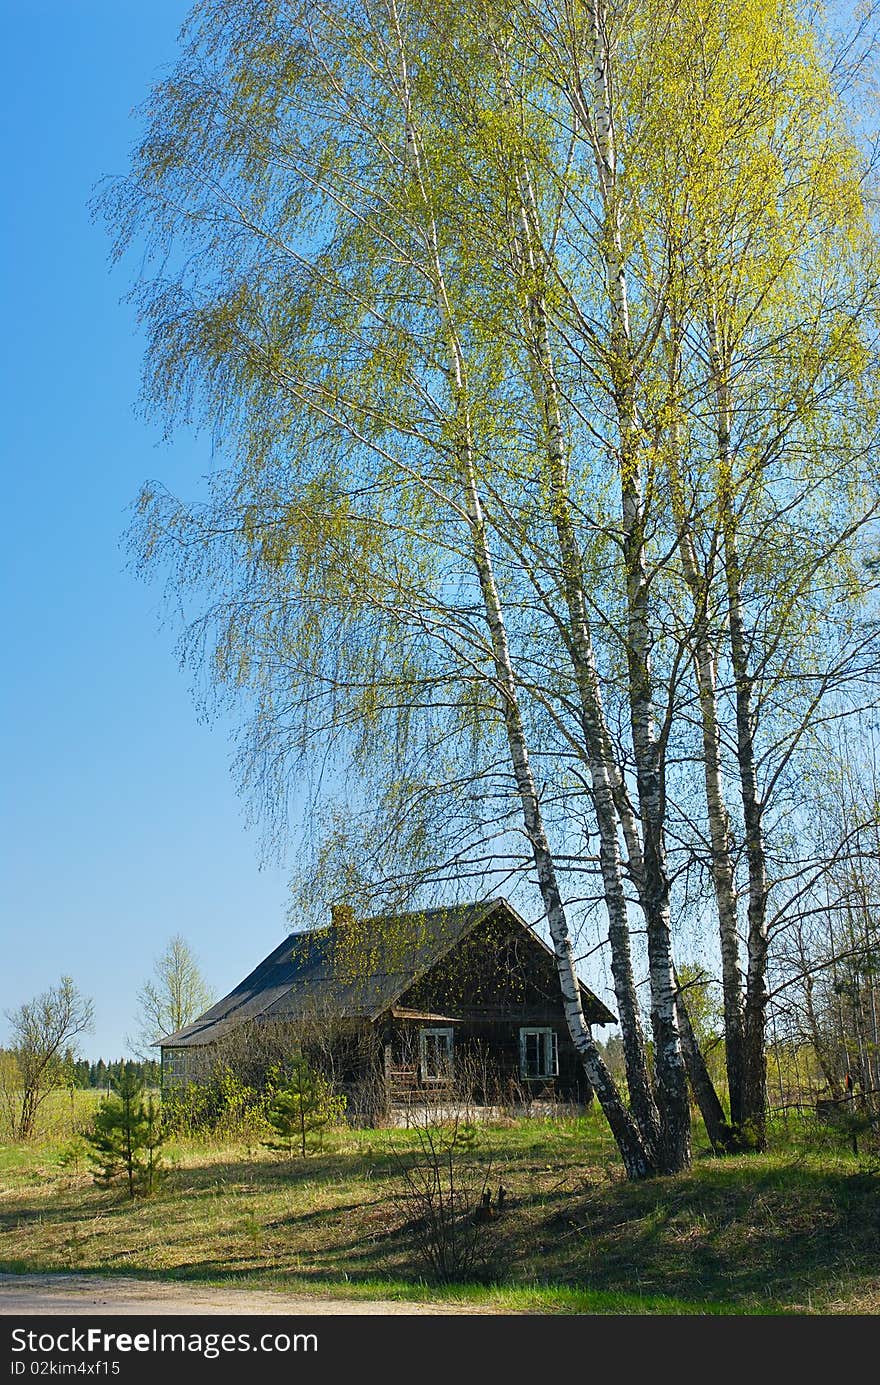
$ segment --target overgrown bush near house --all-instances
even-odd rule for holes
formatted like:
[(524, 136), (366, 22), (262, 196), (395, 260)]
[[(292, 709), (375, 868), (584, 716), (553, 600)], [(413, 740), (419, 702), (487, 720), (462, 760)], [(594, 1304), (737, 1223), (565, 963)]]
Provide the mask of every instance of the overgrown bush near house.
[(261, 1086), (253, 1085), (245, 1081), (229, 1067), (223, 1067), (216, 1075), (211, 1087), (213, 1102), (212, 1122), (209, 1133), (224, 1139), (241, 1139), (249, 1145), (256, 1143), (264, 1136), (267, 1129), (266, 1112), (273, 1088), (270, 1080)]
[(210, 1130), (212, 1104), (211, 1095), (206, 1084), (197, 1083), (167, 1085), (163, 1091), (162, 1104), (165, 1127), (169, 1134), (192, 1136), (205, 1134)]
[(258, 1141), (267, 1133), (266, 1108), (272, 1094), (271, 1085), (259, 1087), (246, 1083), (228, 1064), (220, 1064), (202, 1081), (170, 1086), (163, 1095), (164, 1127), (170, 1132), (186, 1136), (242, 1139), (249, 1143)]

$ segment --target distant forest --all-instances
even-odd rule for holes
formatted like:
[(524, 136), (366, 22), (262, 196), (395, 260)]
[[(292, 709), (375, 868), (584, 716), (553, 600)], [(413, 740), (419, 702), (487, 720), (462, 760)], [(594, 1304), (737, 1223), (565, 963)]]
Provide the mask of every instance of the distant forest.
[(72, 1075), (71, 1087), (105, 1089), (116, 1085), (124, 1069), (134, 1074), (147, 1086), (158, 1086), (160, 1081), (160, 1063), (156, 1060), (141, 1061), (130, 1059), (118, 1059), (107, 1062), (101, 1057), (95, 1063), (81, 1058), (69, 1064)]

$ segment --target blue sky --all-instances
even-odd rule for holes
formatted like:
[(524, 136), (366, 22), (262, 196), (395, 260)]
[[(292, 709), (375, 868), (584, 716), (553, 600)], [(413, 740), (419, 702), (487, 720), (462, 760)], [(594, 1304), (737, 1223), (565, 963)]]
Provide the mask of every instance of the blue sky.
[(4, 1014), (68, 974), (95, 1003), (96, 1025), (81, 1047), (87, 1056), (121, 1057), (135, 1025), (136, 994), (172, 933), (188, 939), (211, 986), (222, 995), (286, 934), (287, 871), (281, 862), (261, 869), (258, 836), (247, 827), (229, 772), (228, 727), (200, 724), (168, 630), (160, 629), (160, 593), (128, 572), (121, 541), (131, 504), (143, 480), (155, 477), (189, 496), (198, 495), (211, 459), (204, 443), (179, 434), (170, 446), (135, 411), (142, 345), (129, 307), (121, 303), (127, 270), (110, 272), (106, 232), (91, 223), (87, 206), (92, 187), (103, 175), (123, 171), (138, 128), (132, 111), (177, 52), (177, 31), (189, 7), (183, 0), (0, 0), (4, 38), (2, 104), (4, 200), (0, 278), (3, 320), (2, 412), (3, 526), (0, 573), (3, 608), (3, 672), (0, 681), (0, 1044), (8, 1033)]

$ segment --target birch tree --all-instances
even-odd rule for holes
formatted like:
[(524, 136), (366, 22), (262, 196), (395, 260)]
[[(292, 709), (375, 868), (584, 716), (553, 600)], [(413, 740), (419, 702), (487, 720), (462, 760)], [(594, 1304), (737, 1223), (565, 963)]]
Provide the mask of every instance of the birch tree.
[[(756, 5), (746, 23), (729, 26), (719, 12), (704, 7), (681, 69), (690, 94), (680, 102), (692, 115), (690, 155), (682, 171), (682, 213), (675, 223), (688, 322), (673, 322), (671, 337), (698, 345), (685, 379), (673, 364), (674, 388), (702, 398), (704, 378), (715, 435), (703, 502), (691, 494), (689, 522), (682, 499), (680, 409), (673, 405), (670, 473), (685, 577), (695, 606), (695, 653), (713, 877), (720, 925), (731, 1117), (763, 1141), (766, 1088), (765, 1048), (769, 878), (766, 813), (805, 730), (843, 681), (857, 681), (870, 666), (870, 632), (857, 616), (865, 584), (857, 578), (858, 548), (876, 516), (876, 489), (863, 483), (876, 429), (876, 401), (862, 379), (876, 353), (876, 265), (860, 189), (860, 171), (814, 37), (793, 6)], [(718, 663), (729, 674), (734, 748), (747, 875), (746, 977), (740, 984), (731, 821), (723, 795), (718, 708)], [(709, 568), (700, 579), (695, 558), (693, 519), (708, 527)], [(717, 574), (725, 640), (714, 645), (709, 618)], [(852, 407), (861, 415), (853, 427), (842, 420)], [(693, 411), (687, 465), (693, 469)], [(786, 715), (778, 715), (783, 696), (790, 700)], [(808, 646), (815, 671), (801, 657)]]
[[(334, 169), (334, 179), (327, 192), (318, 185), (314, 167), (320, 170), (323, 154), (309, 167), (314, 151), (296, 148), (296, 162), (280, 162), (285, 175), (293, 184), (299, 174), (300, 208), (308, 198), (324, 192), (330, 211), (348, 223), (332, 248), (333, 259), (314, 258), (309, 289), (330, 290), (320, 305), (325, 315), (309, 345), (320, 356), (291, 355), (289, 346), (283, 357), (274, 355), (276, 345), (265, 351), (254, 332), (254, 320), (243, 321), (255, 304), (245, 301), (244, 291), (235, 306), (237, 337), (227, 344), (219, 369), (243, 371), (247, 390), (257, 393), (271, 389), (286, 397), (288, 410), (300, 409), (299, 421), (306, 436), (317, 426), (326, 431), (345, 458), (346, 448), (357, 454), (359, 492), (362, 497), (374, 485), (386, 486), (389, 478), (403, 486), (403, 510), (414, 503), (423, 512), (431, 505), (429, 531), (435, 554), (429, 553), (425, 540), (399, 510), (390, 518), (402, 495), (398, 492), (395, 502), (382, 501), (377, 515), (383, 528), (366, 563), (354, 553), (361, 536), (341, 528), (349, 498), (342, 482), (353, 483), (339, 470), (323, 474), (319, 497), (325, 508), (324, 517), (314, 516), (323, 538), (334, 540), (336, 560), (345, 546), (348, 560), (342, 568), (349, 606), (353, 596), (360, 609), (356, 614), (378, 622), (383, 655), (388, 655), (391, 639), (400, 640), (401, 628), (408, 624), (422, 631), (432, 612), (443, 619), (439, 642), (461, 643), (465, 658), (490, 664), (490, 674), (474, 667), (471, 674), (489, 683), (504, 729), (511, 774), (522, 810), (522, 818), (558, 962), (564, 1002), (574, 1042), (583, 1056), (590, 1080), (609, 1118), (631, 1175), (637, 1176), (653, 1170), (653, 1152), (646, 1149), (607, 1072), (583, 1018), (574, 974), (573, 953), (563, 906), (530, 765), (502, 604), (495, 577), (475, 471), (473, 438), (475, 405), (470, 365), (458, 320), (456, 299), (447, 283), (443, 242), (431, 184), (426, 169), (422, 135), (414, 118), (406, 51), (393, 5), (388, 13), (396, 49), (374, 30), (359, 31), (348, 24), (344, 52), (333, 71), (326, 65), (327, 49), (317, 51), (311, 72), (298, 76), (320, 83), (324, 101), (347, 113), (346, 136), (363, 135), (370, 154), (385, 162), (385, 176), (395, 178), (398, 203), (392, 203), (385, 189), (379, 192), (383, 222), (376, 224), (368, 212), (353, 204), (354, 194), (362, 191)], [(328, 580), (328, 571), (307, 527), (303, 534), (301, 511), (296, 528), (288, 521), (274, 534), (270, 550), (265, 521), (250, 513), (245, 540), (260, 548), (254, 558), (276, 568), (298, 564), (298, 577), (321, 567), (320, 602), (325, 613), (333, 610), (339, 578)], [(437, 539), (459, 565), (466, 558), (476, 579), (486, 634), (473, 629), (471, 608), (451, 608), (443, 599), (424, 597), (413, 605), (408, 589), (413, 581), (413, 562), (421, 565), (421, 576), (436, 568)], [(386, 285), (403, 268), (410, 297), (405, 304), (408, 311), (417, 303), (429, 350), (386, 312), (376, 309), (374, 300), (346, 280), (345, 254), (356, 253), (358, 275), (387, 276)], [(377, 102), (382, 108), (382, 124), (372, 125), (362, 103), (355, 118), (351, 113), (355, 94), (340, 77), (340, 66), (354, 55), (359, 63), (357, 97), (364, 98), (363, 75), (381, 68), (383, 80), (374, 84)], [(267, 234), (264, 218), (242, 215), (236, 202), (232, 215), (240, 219), (258, 247), (288, 256), (306, 277), (308, 259), (275, 228)], [(350, 370), (343, 382), (336, 375), (336, 361), (323, 356), (325, 339), (337, 330), (347, 352), (358, 353), (359, 378)], [(364, 702), (355, 710), (351, 703), (341, 717), (338, 704), (330, 712), (337, 728), (344, 727), (349, 711), (371, 725), (375, 722), (376, 687), (371, 683), (358, 689)], [(310, 631), (299, 628), (304, 640), (290, 652), (302, 660), (299, 672), (303, 676), (312, 655), (319, 664), (322, 651), (309, 642)], [(424, 457), (416, 467), (406, 460), (405, 452), (392, 455), (388, 445), (398, 449), (402, 447), (427, 446), (434, 474), (426, 474)], [(393, 402), (390, 414), (386, 404), (381, 414), (363, 401), (379, 379)], [(187, 331), (197, 327), (202, 335), (196, 343), (191, 336), (184, 346), (194, 354), (205, 349), (205, 317), (189, 313), (186, 322)], [(414, 402), (432, 416), (437, 432), (429, 437), (409, 414)], [(379, 375), (377, 364), (393, 342), (400, 376)], [(210, 328), (227, 327), (229, 306), (226, 302), (219, 311), (212, 308)], [(180, 351), (182, 338), (160, 333), (162, 350)], [(363, 470), (364, 449), (381, 468), (369, 481)], [(405, 565), (390, 550), (401, 536), (408, 546)], [(250, 413), (246, 424), (249, 445), (253, 445), (253, 417)], [(387, 144), (389, 128), (396, 127), (399, 142)], [(191, 101), (190, 91), (178, 85), (170, 95), (177, 102), (183, 88)], [(283, 284), (283, 310), (289, 312), (287, 284)], [(191, 518), (178, 512), (177, 519), (185, 529)], [(285, 669), (291, 679), (297, 670), (292, 659)], [(360, 353), (367, 342), (372, 350), (367, 362)], [(242, 633), (240, 625), (227, 636), (238, 641)], [(153, 171), (157, 166), (155, 150), (149, 151)], [(156, 312), (157, 299), (150, 294), (150, 311)], [(400, 300), (384, 299), (398, 312)], [(377, 249), (385, 258), (365, 258), (365, 250), (376, 256)], [(412, 290), (413, 273), (423, 296)], [(371, 318), (369, 334), (363, 326), (363, 317)], [(124, 222), (124, 207), (117, 202), (117, 213)], [(452, 519), (453, 533), (442, 532)], [(174, 113), (180, 130), (180, 105)], [(368, 235), (376, 237), (371, 246), (365, 246)], [(149, 512), (153, 497), (144, 497)], [(313, 664), (312, 679), (321, 675)], [(369, 558), (380, 558), (380, 565), (374, 566)], [(247, 648), (248, 661), (253, 657), (253, 648)], [(303, 726), (307, 736), (312, 734), (311, 726)], [(180, 372), (179, 358), (172, 368)], [(335, 502), (335, 514), (326, 514)], [(308, 310), (315, 311), (314, 297)], [(437, 506), (441, 517), (436, 525)]]
[[(862, 375), (876, 352), (874, 255), (867, 229), (852, 138), (847, 135), (812, 33), (793, 6), (759, 4), (732, 21), (714, 7), (685, 5), (662, 17), (638, 6), (612, 18), (587, 6), (552, 22), (530, 12), (556, 80), (589, 131), (588, 52), (596, 57), (592, 88), (599, 96), (593, 136), (603, 187), (605, 282), (613, 284), (611, 325), (628, 338), (627, 252), (638, 265), (644, 335), (625, 372), (629, 413), (644, 456), (666, 439), (666, 497), (653, 476), (652, 524), (677, 535), (684, 587), (692, 603), (691, 629), (680, 627), (694, 658), (714, 890), (718, 909), (728, 1026), (728, 1063), (733, 1121), (763, 1140), (767, 870), (764, 817), (768, 803), (758, 787), (757, 718), (773, 724), (765, 789), (777, 789), (809, 720), (843, 681), (856, 682), (870, 666), (871, 632), (849, 625), (835, 649), (830, 622), (816, 641), (821, 604), (833, 588), (857, 622), (863, 584), (852, 582), (853, 560), (877, 510), (860, 473), (874, 443), (877, 410)], [(716, 648), (711, 625), (722, 613), (727, 632), (740, 804), (749, 874), (748, 973), (742, 994), (731, 820), (723, 794)], [(749, 462), (742, 484), (731, 481), (732, 391), (719, 374), (720, 333), (716, 319), (717, 274), (727, 275), (727, 303), (737, 324), (737, 386), (748, 400)], [(760, 662), (744, 606), (751, 563), (760, 582), (775, 576), (780, 596), (764, 604), (774, 631), (757, 678), (748, 661)], [(603, 101), (611, 51), (636, 56), (615, 87), (627, 134), (629, 164), (622, 166), (614, 147), (614, 115)], [(714, 449), (693, 489), (694, 446), (707, 407), (715, 417)], [(662, 338), (670, 377), (666, 402), (650, 399), (660, 380), (644, 354), (654, 332)], [(808, 642), (818, 667), (805, 704), (800, 698), (809, 677), (804, 662), (793, 672), (794, 648)], [(639, 625), (655, 646), (664, 619), (642, 596)], [(762, 539), (742, 562), (737, 527)], [(840, 429), (841, 408), (857, 407), (864, 425)], [(778, 716), (783, 685), (803, 715)], [(571, 292), (572, 322), (588, 322)], [(688, 399), (689, 427), (684, 428), (682, 394)], [(716, 595), (715, 564), (725, 595)], [(663, 526), (663, 499), (672, 512)]]
[[(290, 785), (309, 779), (318, 862), (307, 888), (320, 896), (332, 869), (344, 902), (451, 880), (531, 880), (553, 942), (570, 1029), (632, 1175), (685, 1168), (691, 1151), (684, 1059), (704, 1079), (672, 956), (679, 870), (706, 841), (720, 936), (732, 1123), (762, 1126), (769, 890), (767, 803), (791, 781), (804, 731), (843, 683), (866, 675), (873, 652), (857, 550), (875, 510), (858, 468), (874, 441), (876, 410), (862, 375), (874, 357), (872, 248), (851, 151), (821, 62), (794, 7), (754, 0), (743, 32), (708, 5), (565, 3), (550, 14), (524, 0), (511, 8), (333, 4), (204, 4), (195, 13), (177, 69), (152, 95), (147, 133), (127, 178), (110, 185), (102, 200), (120, 254), (137, 244), (154, 264), (135, 289), (149, 341), (145, 396), (165, 417), (206, 420), (228, 462), (199, 507), (145, 487), (133, 543), (145, 571), (168, 561), (169, 590), (205, 593), (206, 613), (187, 628), (183, 653), (243, 714), (239, 770), (245, 787), (283, 830)], [(602, 902), (625, 1053), (629, 1106), (615, 1087), (578, 1009), (571, 903), (588, 888)], [(637, 913), (645, 940), (653, 1058), (641, 1028), (630, 918)], [(740, 847), (744, 853), (748, 970), (740, 977)]]
[(153, 977), (145, 982), (137, 996), (140, 1025), (137, 1040), (142, 1056), (150, 1057), (149, 1048), (159, 1040), (182, 1029), (211, 1005), (214, 995), (204, 980), (197, 959), (185, 938), (178, 934), (170, 938), (163, 953), (155, 961)]

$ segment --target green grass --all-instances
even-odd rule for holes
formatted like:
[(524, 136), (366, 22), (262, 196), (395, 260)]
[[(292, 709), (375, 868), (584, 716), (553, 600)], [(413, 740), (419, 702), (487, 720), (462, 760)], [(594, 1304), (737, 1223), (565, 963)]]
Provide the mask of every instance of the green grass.
[(60, 1163), (64, 1142), (50, 1139), (31, 1146), (0, 1146), (0, 1269), (13, 1272), (78, 1271), (321, 1294), (458, 1301), (507, 1313), (760, 1314), (874, 1313), (880, 1311), (880, 1172), (807, 1123), (774, 1130), (769, 1152), (718, 1160), (701, 1147), (688, 1174), (636, 1184), (624, 1181), (603, 1119), (592, 1116), (564, 1122), (528, 1120), (479, 1128), (472, 1161), (509, 1192), (506, 1212), (487, 1226), (487, 1262), (478, 1282), (439, 1288), (429, 1285), (399, 1196), (403, 1163), (416, 1149), (415, 1134), (406, 1130), (348, 1130), (329, 1133), (323, 1149), (304, 1159), (279, 1159), (258, 1145), (178, 1142), (167, 1150), (173, 1167), (163, 1191), (136, 1203), (95, 1186), (86, 1167)]
[[(89, 1124), (92, 1115), (107, 1091), (99, 1089), (60, 1089), (47, 1093), (38, 1110), (36, 1124), (35, 1141), (40, 1144), (53, 1144), (66, 1139)], [(12, 1137), (9, 1110), (0, 1106), (0, 1150), (7, 1148)], [(2, 1170), (2, 1155), (0, 1155), (0, 1170)]]

